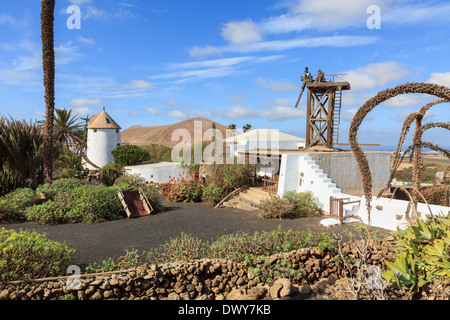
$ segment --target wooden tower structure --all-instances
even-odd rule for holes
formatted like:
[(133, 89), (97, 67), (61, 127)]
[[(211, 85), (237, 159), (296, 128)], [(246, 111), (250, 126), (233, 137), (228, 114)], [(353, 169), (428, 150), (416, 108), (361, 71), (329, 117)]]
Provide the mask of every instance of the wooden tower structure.
[(306, 116), (307, 120), (306, 133), (306, 148), (310, 148), (316, 146), (324, 146), (329, 148), (333, 148), (334, 144), (338, 144), (341, 105), (342, 101), (342, 90), (350, 90), (350, 83), (343, 81), (337, 81), (339, 74), (325, 75), (320, 69), (314, 78), (309, 72), (306, 66), (304, 78), (302, 76), (303, 86), (295, 107), (297, 107), (305, 87), (307, 90), (307, 95)]

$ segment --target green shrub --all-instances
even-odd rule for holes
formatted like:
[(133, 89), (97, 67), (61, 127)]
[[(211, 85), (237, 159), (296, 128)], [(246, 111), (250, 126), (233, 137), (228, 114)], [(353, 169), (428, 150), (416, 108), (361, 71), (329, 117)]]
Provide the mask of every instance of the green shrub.
[(114, 162), (124, 166), (130, 165), (134, 165), (142, 163), (150, 160), (149, 154), (145, 150), (138, 146), (134, 145), (120, 145), (111, 151), (114, 159)]
[(253, 173), (249, 166), (244, 164), (233, 164), (225, 166), (223, 170), (222, 175), (225, 186), (228, 190), (232, 190), (236, 189), (250, 185), (252, 178)]
[(26, 208), (33, 205), (37, 200), (36, 194), (34, 190), (30, 188), (19, 188), (1, 198), (0, 199), (0, 222), (14, 222), (22, 220), (25, 220), (25, 215), (24, 213)]
[(223, 188), (216, 186), (213, 184), (209, 184), (209, 185), (203, 188), (202, 195), (202, 202), (203, 202), (208, 205), (214, 206), (222, 200), (224, 192)]
[(161, 194), (159, 189), (155, 187), (142, 187), (142, 189), (144, 193), (147, 197), (151, 204), (153, 208), (155, 213), (162, 211), (163, 207), (161, 201)]
[(0, 232), (0, 281), (9, 281), (33, 279), (45, 277), (58, 276), (64, 275), (66, 270), (69, 265), (75, 250), (69, 249), (66, 245), (50, 240), (44, 235), (39, 234), (35, 232), (23, 231), (18, 232), (2, 228)]
[(47, 187), (46, 184), (39, 185), (36, 189), (36, 193), (39, 195), (42, 192), (48, 194), (46, 195), (52, 198), (58, 195), (62, 195), (66, 194), (79, 187), (83, 185), (81, 181), (77, 179), (65, 178), (61, 178), (63, 179), (58, 179), (54, 180), (50, 186), (51, 187)]
[(393, 287), (407, 290), (411, 293), (417, 293), (421, 287), (431, 280), (437, 277), (450, 277), (450, 215), (432, 217), (426, 222), (420, 219), (415, 226), (409, 226), (404, 230), (398, 230), (394, 236), (398, 251), (395, 261), (387, 261), (386, 263), (389, 270), (384, 273), (383, 277), (389, 280)]
[(275, 196), (262, 200), (258, 207), (258, 213), (260, 217), (268, 219), (274, 218), (285, 219), (293, 219), (301, 217), (313, 216), (320, 211), (318, 201), (311, 192), (298, 193), (294, 191), (287, 192), (281, 197)]
[(145, 182), (145, 178), (144, 178), (139, 174), (132, 174), (126, 173), (124, 174), (115, 180), (114, 184), (116, 184), (117, 185), (122, 183), (127, 184), (133, 186), (137, 186), (135, 187), (142, 186)]
[(287, 191), (283, 196), (283, 198), (287, 199), (294, 203), (296, 207), (296, 215), (300, 217), (304, 217), (311, 216), (315, 215), (319, 209), (319, 204), (318, 200), (311, 191), (303, 192)]
[(108, 186), (112, 186), (114, 183), (122, 174), (123, 165), (113, 162), (100, 168), (99, 171), (100, 179), (102, 183)]
[(171, 155), (172, 149), (169, 147), (162, 145), (156, 144), (152, 144), (150, 145), (142, 146), (142, 147), (149, 155), (149, 162), (155, 163), (156, 162), (172, 162)]
[(258, 211), (258, 215), (262, 218), (268, 219), (277, 218), (281, 219), (290, 218), (296, 218), (297, 216), (296, 206), (294, 202), (288, 199), (274, 196), (267, 199), (262, 200), (258, 206), (257, 205)]
[(40, 205), (36, 205), (27, 209), (26, 214), (27, 219), (39, 223), (94, 223), (119, 219), (126, 216), (123, 208), (117, 195), (117, 188), (100, 185), (86, 185), (75, 189), (63, 196), (57, 196), (54, 200), (50, 200)]

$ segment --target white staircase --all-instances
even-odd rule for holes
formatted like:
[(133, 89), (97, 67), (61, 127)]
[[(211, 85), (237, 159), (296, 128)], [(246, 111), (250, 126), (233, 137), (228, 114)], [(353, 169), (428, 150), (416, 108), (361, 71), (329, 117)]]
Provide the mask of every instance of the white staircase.
[[(293, 190), (300, 192), (311, 191), (318, 200), (321, 208), (325, 213), (330, 214), (330, 197), (345, 199), (350, 204), (344, 204), (343, 209), (343, 217), (354, 216), (358, 215), (360, 203), (359, 204), (360, 197), (358, 197), (342, 193), (342, 191), (323, 171), (309, 155), (305, 154), (288, 154), (280, 169), (284, 173), (280, 177), (278, 193), (280, 195), (287, 191)], [(298, 178), (291, 175), (295, 172), (299, 174)]]

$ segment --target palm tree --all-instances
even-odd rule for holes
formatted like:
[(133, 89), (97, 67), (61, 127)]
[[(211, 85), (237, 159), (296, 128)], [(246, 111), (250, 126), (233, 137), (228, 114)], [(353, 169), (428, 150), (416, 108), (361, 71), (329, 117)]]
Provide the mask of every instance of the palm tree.
[(41, 33), (42, 47), (43, 81), (45, 92), (46, 114), (44, 133), (44, 151), (43, 155), (44, 159), (44, 175), (47, 186), (50, 186), (52, 182), (53, 158), (53, 146), (54, 142), (53, 137), (55, 86), (55, 61), (54, 38), (54, 18), (55, 0), (42, 0), (41, 5)]
[(243, 131), (244, 133), (250, 130), (252, 127), (250, 124), (247, 124), (243, 126)]
[(228, 128), (234, 130), (236, 129), (236, 124), (232, 124), (228, 125)]
[(54, 128), (54, 137), (56, 142), (60, 143), (61, 149), (62, 150), (64, 146), (68, 147), (70, 143), (78, 144), (82, 138), (82, 125), (76, 121), (80, 119), (76, 116), (72, 116), (72, 110), (60, 109), (55, 109)]

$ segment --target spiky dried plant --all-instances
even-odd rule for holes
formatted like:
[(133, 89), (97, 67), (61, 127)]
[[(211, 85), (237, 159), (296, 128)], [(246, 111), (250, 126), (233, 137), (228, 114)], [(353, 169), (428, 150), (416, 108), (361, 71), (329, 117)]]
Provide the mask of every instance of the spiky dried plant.
[[(421, 93), (435, 96), (445, 100), (441, 102), (450, 102), (450, 88), (447, 87), (429, 83), (417, 83), (406, 83), (380, 92), (369, 100), (361, 107), (357, 111), (351, 123), (349, 131), (349, 143), (354, 154), (361, 173), (364, 193), (366, 200), (366, 205), (368, 213), (369, 225), (370, 223), (370, 218), (372, 193), (372, 183), (371, 174), (367, 159), (359, 145), (357, 138), (357, 133), (362, 122), (369, 112), (373, 110), (378, 105), (389, 99), (402, 94), (415, 93)], [(431, 106), (424, 106), (419, 113), (415, 115), (416, 125), (416, 129), (420, 127), (423, 115)], [(422, 141), (418, 147), (422, 148)], [(412, 116), (409, 121), (414, 118)], [(420, 161), (417, 159), (416, 163)]]

